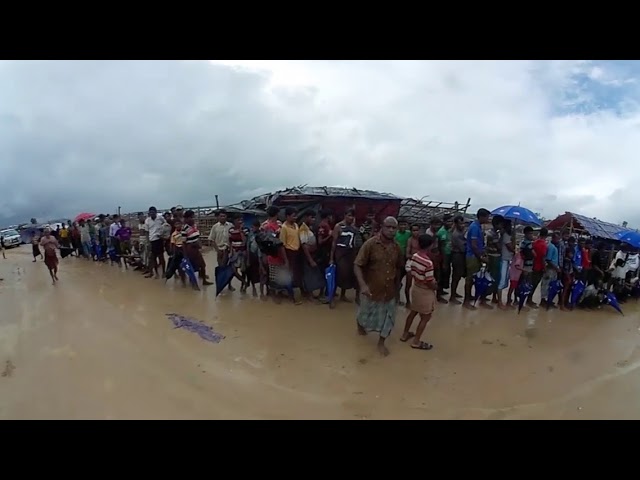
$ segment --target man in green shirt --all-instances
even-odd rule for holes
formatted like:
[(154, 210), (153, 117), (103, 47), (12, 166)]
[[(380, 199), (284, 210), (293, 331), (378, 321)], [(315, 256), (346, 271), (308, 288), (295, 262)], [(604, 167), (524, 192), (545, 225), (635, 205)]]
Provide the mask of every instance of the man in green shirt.
[[(408, 242), (411, 237), (411, 233), (408, 229), (408, 223), (406, 220), (400, 219), (398, 223), (398, 230), (396, 231), (395, 238), (396, 243), (398, 244), (402, 252), (403, 259), (406, 257), (406, 253)], [(400, 300), (400, 288), (396, 298), (396, 302), (400, 305), (404, 305)], [(402, 279), (406, 274), (404, 268), (401, 273), (401, 277), (400, 284), (402, 283)], [(410, 299), (407, 295), (406, 302), (409, 303)]]
[(395, 235), (395, 240), (399, 245), (404, 257), (406, 254), (406, 250), (408, 242), (411, 236), (411, 232), (406, 228), (408, 228), (408, 224), (406, 220), (400, 220), (398, 223), (398, 229)]
[(443, 218), (443, 226), (438, 231), (436, 235), (438, 239), (439, 247), (442, 257), (442, 262), (440, 266), (440, 278), (438, 286), (438, 297), (441, 297), (446, 294), (445, 290), (450, 288), (451, 264), (451, 230), (453, 226), (452, 215), (445, 215)]

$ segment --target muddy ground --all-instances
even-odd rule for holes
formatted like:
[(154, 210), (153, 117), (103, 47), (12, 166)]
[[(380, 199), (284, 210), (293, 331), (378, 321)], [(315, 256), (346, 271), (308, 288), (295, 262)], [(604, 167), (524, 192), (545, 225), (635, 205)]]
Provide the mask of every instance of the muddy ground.
[[(374, 336), (362, 338), (355, 334), (355, 305), (340, 304), (334, 312), (321, 305), (273, 305), (236, 292), (215, 297), (215, 286), (198, 293), (181, 287), (179, 283), (146, 279), (136, 272), (74, 258), (61, 260), (59, 285), (53, 286), (43, 263), (32, 263), (29, 245), (7, 251), (7, 260), (0, 259), (0, 402), (1, 419), (640, 419), (640, 317), (637, 303), (626, 304), (624, 318), (608, 307), (594, 313), (549, 311), (513, 312), (465, 311), (459, 307), (440, 305), (425, 337), (436, 346), (432, 351), (417, 351), (398, 341), (406, 311), (400, 307), (395, 330), (389, 341), (390, 357), (382, 358), (376, 353)], [(165, 314), (174, 312), (204, 321), (227, 337), (216, 345), (184, 329), (175, 329)], [(536, 317), (537, 333), (531, 339), (524, 334), (528, 314)], [(208, 264), (215, 265), (215, 259), (208, 254)]]

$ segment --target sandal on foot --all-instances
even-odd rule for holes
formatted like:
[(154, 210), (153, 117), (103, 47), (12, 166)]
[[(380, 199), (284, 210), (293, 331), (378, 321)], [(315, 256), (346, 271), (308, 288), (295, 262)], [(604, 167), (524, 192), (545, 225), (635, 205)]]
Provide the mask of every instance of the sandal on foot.
[(415, 336), (415, 333), (411, 332), (408, 332), (407, 336), (405, 338), (404, 336), (400, 338), (401, 343), (402, 342), (406, 342)]
[(411, 344), (411, 348), (421, 350), (431, 350), (433, 347), (433, 345), (426, 342), (420, 342), (420, 344), (416, 345), (415, 344)]

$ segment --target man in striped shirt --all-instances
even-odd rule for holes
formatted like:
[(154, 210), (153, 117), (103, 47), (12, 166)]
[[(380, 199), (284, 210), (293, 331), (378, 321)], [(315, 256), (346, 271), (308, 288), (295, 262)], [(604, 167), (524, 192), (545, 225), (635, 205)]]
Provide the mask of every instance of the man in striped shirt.
[[(434, 242), (434, 237), (425, 234), (418, 237), (419, 250), (413, 254), (406, 266), (407, 273), (412, 277), (412, 284), (410, 294), (410, 312), (406, 319), (404, 331), (400, 340), (405, 343), (412, 338), (411, 348), (421, 350), (429, 350), (433, 348), (431, 344), (421, 341), (421, 337), (435, 309), (437, 299), (435, 293), (438, 287), (434, 274), (434, 265), (428, 253)], [(415, 334), (409, 330), (416, 315), (420, 315), (420, 321)]]

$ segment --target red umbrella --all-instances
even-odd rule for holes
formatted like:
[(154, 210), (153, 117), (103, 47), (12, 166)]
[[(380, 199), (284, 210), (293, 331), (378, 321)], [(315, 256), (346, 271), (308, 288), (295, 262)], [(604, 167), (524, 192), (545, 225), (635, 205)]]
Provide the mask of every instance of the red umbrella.
[(96, 217), (96, 215), (92, 213), (83, 212), (85, 213), (81, 213), (76, 216), (74, 222), (78, 222), (82, 220), (87, 221), (85, 220), (91, 219)]

